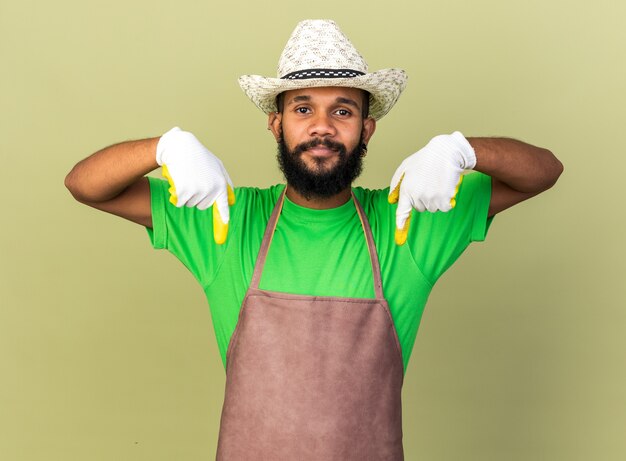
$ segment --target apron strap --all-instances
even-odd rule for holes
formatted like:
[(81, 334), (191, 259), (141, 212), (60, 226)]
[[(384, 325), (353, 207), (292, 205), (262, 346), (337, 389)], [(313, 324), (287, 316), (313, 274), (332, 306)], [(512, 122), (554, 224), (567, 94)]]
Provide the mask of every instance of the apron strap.
[[(285, 187), (276, 204), (268, 221), (258, 255), (256, 260), (250, 288), (258, 289), (262, 272), (274, 233), (283, 205), (287, 188)], [(371, 262), (375, 293), (376, 299), (383, 300), (382, 282), (379, 261), (371, 229), (365, 213), (360, 203), (352, 191), (351, 195), (356, 207), (365, 235)]]
[(365, 235), (367, 243), (371, 261), (373, 278), (374, 282), (374, 287), (376, 299), (383, 300), (384, 298), (383, 293), (380, 266), (372, 231), (368, 220), (362, 206), (352, 191), (351, 194), (357, 210)]
[(283, 205), (286, 192), (286, 186), (278, 200), (274, 208), (267, 224), (259, 252), (256, 261), (250, 288), (258, 289), (261, 275), (265, 262), (278, 220)]

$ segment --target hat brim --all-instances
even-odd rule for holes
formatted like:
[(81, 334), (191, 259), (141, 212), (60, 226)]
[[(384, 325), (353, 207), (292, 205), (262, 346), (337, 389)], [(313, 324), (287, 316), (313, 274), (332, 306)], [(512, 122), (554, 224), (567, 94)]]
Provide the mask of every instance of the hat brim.
[(376, 120), (382, 118), (395, 104), (407, 84), (407, 75), (402, 69), (383, 69), (378, 71), (355, 77), (345, 78), (315, 78), (291, 80), (276, 78), (265, 77), (257, 75), (244, 75), (239, 78), (239, 83), (242, 89), (255, 105), (267, 114), (276, 111), (276, 96), (282, 92), (296, 89), (318, 87), (348, 87), (362, 89), (370, 93), (370, 108), (369, 115)]

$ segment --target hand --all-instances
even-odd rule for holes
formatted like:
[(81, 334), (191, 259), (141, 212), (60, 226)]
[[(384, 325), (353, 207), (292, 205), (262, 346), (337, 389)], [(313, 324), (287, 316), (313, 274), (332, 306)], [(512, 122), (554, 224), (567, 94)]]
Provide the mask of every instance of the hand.
[(448, 211), (456, 205), (455, 198), (462, 179), (461, 175), (464, 170), (473, 169), (476, 164), (476, 157), (473, 148), (461, 133), (457, 131), (449, 135), (440, 135), (435, 137), (424, 147), (404, 160), (394, 174), (390, 186), (389, 203), (398, 203), (396, 214), (396, 228), (395, 239), (397, 244), (401, 245), (406, 241), (410, 220), (410, 215), (412, 208), (422, 212)]
[(168, 179), (170, 186), (170, 202), (178, 207), (184, 206), (197, 208), (203, 210), (213, 205), (214, 229), (214, 238), (217, 244), (221, 244), (225, 242), (228, 229), (229, 215), (229, 205), (233, 205), (235, 201), (232, 182), (221, 161), (205, 147), (200, 142), (193, 134), (174, 127), (160, 138), (156, 151), (156, 162), (163, 167), (163, 176)]

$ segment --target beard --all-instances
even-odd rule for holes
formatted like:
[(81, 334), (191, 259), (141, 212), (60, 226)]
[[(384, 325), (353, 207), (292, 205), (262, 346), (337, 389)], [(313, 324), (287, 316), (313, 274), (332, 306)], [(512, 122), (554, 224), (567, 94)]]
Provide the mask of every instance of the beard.
[[(292, 151), (288, 148), (282, 136), (279, 140), (277, 158), (280, 168), (290, 188), (291, 187), (308, 200), (315, 198), (321, 199), (331, 197), (350, 187), (353, 181), (360, 175), (363, 165), (363, 158), (367, 149), (363, 141), (363, 133), (361, 132), (359, 143), (349, 154), (344, 144), (325, 139), (316, 138), (304, 143), (298, 144)], [(324, 164), (330, 159), (314, 158), (315, 166), (312, 170), (302, 159), (301, 153), (316, 146), (323, 146), (336, 151), (338, 159), (335, 165), (327, 169)]]

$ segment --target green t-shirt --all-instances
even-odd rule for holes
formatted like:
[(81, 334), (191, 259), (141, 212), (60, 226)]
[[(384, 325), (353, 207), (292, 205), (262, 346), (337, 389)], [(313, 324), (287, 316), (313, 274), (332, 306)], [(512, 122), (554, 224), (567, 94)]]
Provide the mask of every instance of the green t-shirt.
[[(405, 370), (409, 359), (426, 302), (433, 285), (461, 254), (471, 241), (484, 241), (490, 221), (487, 216), (491, 192), (491, 178), (480, 173), (470, 173), (464, 180), (458, 193), (456, 207), (447, 213), (413, 212), (407, 243), (398, 247), (394, 241), (396, 206), (387, 203), (388, 189), (378, 190), (354, 188), (354, 194), (363, 206), (372, 230), (380, 263), (384, 295), (388, 302), (402, 349)], [(168, 182), (150, 177), (153, 229), (148, 229), (153, 246), (158, 249), (166, 248), (185, 265), (201, 284), (208, 300), (219, 349), (225, 366), (227, 348), (238, 319), (240, 307), (251, 280), (255, 262), (269, 217), (285, 185), (276, 185), (267, 189), (249, 188), (235, 188), (236, 202), (232, 207), (227, 241), (222, 245), (214, 244), (212, 210), (173, 206), (169, 201)], [(260, 289), (306, 295), (374, 298), (373, 278), (365, 236), (353, 200), (335, 209), (315, 210), (298, 206), (286, 198), (260, 281)]]

